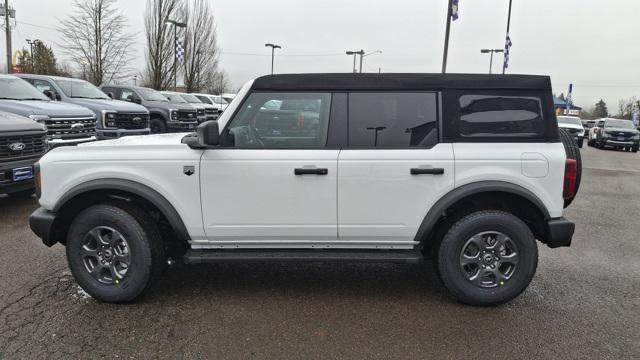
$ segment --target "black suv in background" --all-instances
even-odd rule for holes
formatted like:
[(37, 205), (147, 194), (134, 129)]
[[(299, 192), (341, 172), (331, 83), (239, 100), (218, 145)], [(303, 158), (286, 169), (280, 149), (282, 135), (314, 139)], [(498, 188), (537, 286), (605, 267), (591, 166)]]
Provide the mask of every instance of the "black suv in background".
[(611, 147), (615, 149), (621, 149), (625, 151), (631, 151), (636, 153), (640, 147), (640, 133), (634, 126), (631, 120), (615, 119), (607, 118), (599, 131), (595, 133), (594, 145), (598, 148), (602, 149), (606, 147)]
[(196, 109), (192, 106), (188, 104), (180, 104), (170, 103), (168, 99), (154, 89), (142, 87), (117, 85), (105, 85), (100, 89), (114, 99), (127, 101), (145, 106), (150, 114), (150, 126), (151, 133), (163, 133), (171, 131), (192, 131), (198, 124), (198, 118)]
[(47, 132), (45, 126), (28, 118), (5, 112), (0, 112), (0, 194), (7, 194), (17, 196), (30, 196), (34, 190), (34, 164), (47, 150)]

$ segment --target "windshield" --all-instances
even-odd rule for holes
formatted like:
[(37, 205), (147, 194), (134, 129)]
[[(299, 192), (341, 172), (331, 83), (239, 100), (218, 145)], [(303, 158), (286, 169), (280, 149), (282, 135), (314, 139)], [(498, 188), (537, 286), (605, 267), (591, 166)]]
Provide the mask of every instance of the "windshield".
[(626, 128), (633, 129), (634, 127), (632, 122), (628, 120), (609, 120), (605, 122), (605, 127), (620, 128)]
[(566, 124), (578, 125), (582, 126), (582, 122), (580, 118), (574, 117), (558, 116), (560, 117), (557, 117), (559, 123)]
[(95, 86), (88, 82), (83, 80), (53, 80), (62, 90), (64, 94), (72, 98), (78, 98), (101, 99), (109, 99), (109, 97)]
[(187, 101), (177, 94), (165, 92), (160, 93), (167, 98), (168, 98), (171, 103), (187, 103)]
[(146, 88), (137, 88), (137, 90), (140, 95), (143, 99), (143, 100), (150, 101), (154, 101), (169, 102), (167, 98), (165, 97), (160, 93), (155, 90)]
[(195, 96), (190, 94), (181, 94), (181, 97), (185, 100), (190, 103), (202, 103), (202, 101)]
[(227, 105), (228, 103), (225, 99), (219, 96), (215, 96), (214, 98), (213, 96), (213, 100), (216, 104)]
[(48, 98), (33, 86), (24, 80), (15, 78), (0, 78), (0, 99), (9, 100), (39, 100), (48, 101)]

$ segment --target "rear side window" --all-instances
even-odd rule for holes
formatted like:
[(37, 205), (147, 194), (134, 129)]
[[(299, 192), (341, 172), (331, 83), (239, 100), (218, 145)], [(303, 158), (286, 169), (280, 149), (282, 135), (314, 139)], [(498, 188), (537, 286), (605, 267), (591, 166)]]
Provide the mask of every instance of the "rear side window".
[(432, 147), (438, 142), (437, 124), (438, 112), (437, 97), (435, 93), (350, 93), (349, 98), (349, 148), (396, 148), (419, 147)]
[(444, 141), (463, 142), (554, 142), (559, 141), (557, 132), (558, 122), (554, 113), (551, 91), (522, 90), (475, 90), (471, 91), (457, 90), (443, 91), (443, 113)]
[(541, 102), (539, 98), (531, 97), (499, 96), (483, 95), (465, 95), (460, 97), (459, 102), (460, 115), (459, 124), (460, 136), (464, 138), (469, 137), (522, 137), (526, 138), (541, 137), (544, 133), (544, 127)]

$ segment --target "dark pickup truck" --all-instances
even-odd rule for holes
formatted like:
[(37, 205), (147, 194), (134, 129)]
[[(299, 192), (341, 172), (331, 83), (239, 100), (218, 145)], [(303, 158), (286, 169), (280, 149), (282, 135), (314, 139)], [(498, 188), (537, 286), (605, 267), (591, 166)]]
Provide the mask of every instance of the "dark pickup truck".
[(47, 150), (47, 131), (45, 126), (28, 118), (0, 111), (0, 194), (8, 194), (14, 196), (30, 196), (34, 191), (34, 164)]

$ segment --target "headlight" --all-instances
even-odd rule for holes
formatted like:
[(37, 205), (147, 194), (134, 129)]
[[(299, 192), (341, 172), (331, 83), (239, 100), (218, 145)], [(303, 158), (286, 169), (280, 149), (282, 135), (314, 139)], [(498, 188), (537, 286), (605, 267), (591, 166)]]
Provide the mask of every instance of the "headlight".
[(172, 120), (178, 120), (178, 110), (173, 109), (169, 110), (170, 112), (171, 121)]
[(633, 137), (634, 140), (640, 140), (640, 134), (634, 134)]
[(102, 113), (103, 128), (117, 128), (117, 126), (116, 121), (117, 113), (114, 111), (103, 110)]
[(39, 122), (37, 123), (46, 124), (47, 119), (48, 120), (50, 120), (50, 117), (47, 115), (29, 115), (28, 117), (33, 120)]
[(585, 132), (584, 128), (583, 130), (579, 131), (578, 134), (580, 136), (584, 136)]

